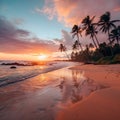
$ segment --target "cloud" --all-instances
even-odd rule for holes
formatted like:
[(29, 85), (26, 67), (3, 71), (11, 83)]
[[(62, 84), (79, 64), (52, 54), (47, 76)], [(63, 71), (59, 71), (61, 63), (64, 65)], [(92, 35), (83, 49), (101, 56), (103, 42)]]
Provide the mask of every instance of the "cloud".
[(69, 35), (71, 34), (64, 30), (60, 31), (62, 32), (63, 40), (63, 42), (66, 46), (71, 47), (72, 43), (73, 45), (73, 40), (71, 35)]
[(52, 20), (55, 14), (54, 9), (45, 7), (42, 9), (41, 9), (37, 7), (35, 8), (35, 12), (36, 12), (40, 14), (42, 13), (46, 14), (50, 21), (51, 20)]
[(26, 37), (29, 36), (30, 32), (26, 31), (27, 30), (17, 29), (15, 34), (18, 36)]
[[(97, 21), (101, 15), (105, 13), (106, 11), (110, 11), (111, 13), (111, 19), (120, 19), (120, 0), (85, 0), (45, 0), (45, 4), (42, 10), (41, 8), (41, 13), (39, 14), (44, 14), (50, 18), (57, 18), (58, 21), (63, 23), (66, 26), (71, 28), (74, 24), (78, 24), (79, 25), (82, 19), (86, 17), (87, 15), (94, 16), (95, 14), (95, 21)], [(62, 31), (63, 39), (61, 40), (56, 40), (58, 43), (62, 41), (63, 42), (69, 47), (73, 42), (70, 37), (69, 33), (68, 33), (63, 30)], [(80, 36), (80, 40), (83, 46), (92, 42), (92, 40), (90, 40), (89, 36), (87, 37), (83, 36), (82, 39)], [(108, 39), (107, 35), (100, 33), (97, 36), (100, 42), (106, 41)]]
[(52, 41), (48, 40), (44, 40), (36, 37), (34, 37), (31, 35), (33, 34), (28, 31), (21, 29), (19, 29), (13, 24), (4, 17), (0, 17), (0, 26), (1, 24), (0, 29), (0, 52), (6, 53), (23, 54), (34, 54), (38, 53), (38, 54), (42, 52), (43, 53), (50, 53), (56, 51), (57, 51), (58, 47), (58, 45), (57, 45), (51, 40)]
[(114, 9), (114, 11), (119, 12), (120, 11), (120, 7), (118, 7)]
[[(35, 12), (37, 12), (37, 13), (46, 15), (50, 20), (52, 20), (56, 14), (56, 12), (54, 8), (54, 5), (53, 0), (45, 0), (45, 5), (42, 9), (38, 7), (35, 8)], [(49, 4), (49, 8), (48, 6)]]
[(65, 45), (67, 47), (67, 51), (68, 50), (72, 48), (71, 46), (73, 45), (74, 41), (72, 38), (71, 34), (68, 32), (64, 30), (61, 30), (62, 36), (62, 38), (60, 39), (56, 38), (55, 40), (54, 38), (54, 42), (56, 45), (60, 45), (61, 43)]
[(104, 12), (109, 11), (112, 13), (114, 18), (116, 19), (120, 19), (120, 13), (118, 13), (120, 6), (120, 0), (89, 0), (90, 1), (86, 0), (46, 0), (45, 5), (41, 10), (42, 12), (40, 13), (43, 13), (52, 17), (50, 18), (53, 18), (53, 16), (57, 17), (58, 21), (62, 22), (66, 25), (72, 26), (74, 24), (79, 24), (82, 19), (89, 14), (89, 15), (93, 16), (96, 15), (98, 17), (104, 13)]

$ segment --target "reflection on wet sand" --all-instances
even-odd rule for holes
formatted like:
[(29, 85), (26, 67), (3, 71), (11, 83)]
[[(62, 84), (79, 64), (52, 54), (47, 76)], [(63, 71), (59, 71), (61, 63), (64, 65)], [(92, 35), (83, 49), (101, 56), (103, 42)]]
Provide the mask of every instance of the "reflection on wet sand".
[(69, 76), (71, 72), (71, 78), (69, 78), (66, 74), (66, 77), (64, 73), (64, 78), (62, 75), (60, 78), (60, 84), (58, 86), (60, 89), (62, 96), (62, 100), (60, 104), (65, 105), (75, 103), (82, 100), (84, 98), (91, 94), (93, 92), (97, 90), (104, 89), (102, 88), (107, 88), (108, 86), (101, 85), (88, 78), (87, 79), (84, 75), (84, 71), (76, 70), (69, 70)]

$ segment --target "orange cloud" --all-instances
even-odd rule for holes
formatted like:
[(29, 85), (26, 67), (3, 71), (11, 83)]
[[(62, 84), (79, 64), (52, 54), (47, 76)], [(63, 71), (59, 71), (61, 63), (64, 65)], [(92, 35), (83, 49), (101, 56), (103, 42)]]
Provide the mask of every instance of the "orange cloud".
[[(113, 15), (115, 11), (120, 11), (118, 10), (120, 9), (115, 7), (120, 6), (120, 0), (91, 0), (87, 1), (89, 0), (46, 0), (45, 5), (42, 12), (50, 16), (52, 15), (51, 19), (52, 18), (54, 17), (52, 16), (56, 16), (58, 19), (58, 21), (62, 22), (66, 25), (72, 26), (74, 24), (79, 24), (82, 19), (89, 14), (90, 15), (92, 16), (95, 15), (99, 17), (102, 14), (107, 11), (110, 11)], [(120, 12), (118, 17), (118, 13), (117, 16), (119, 20)], [(47, 12), (45, 11), (48, 10)]]
[(118, 7), (114, 9), (114, 11), (119, 12), (120, 11), (120, 7)]

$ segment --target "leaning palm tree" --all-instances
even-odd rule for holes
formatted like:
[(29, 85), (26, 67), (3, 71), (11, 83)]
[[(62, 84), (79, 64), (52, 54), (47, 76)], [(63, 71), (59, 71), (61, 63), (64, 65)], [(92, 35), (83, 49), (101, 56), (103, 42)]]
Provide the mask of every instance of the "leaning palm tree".
[(119, 44), (120, 38), (120, 26), (116, 27), (118, 28), (113, 29), (109, 35), (109, 37), (111, 41), (110, 45), (111, 44), (116, 40), (117, 44)]
[(77, 40), (79, 44), (81, 51), (83, 51), (83, 49), (79, 38), (79, 34), (82, 38), (81, 31), (82, 33), (82, 29), (79, 27), (77, 26), (79, 25), (74, 25), (71, 32), (73, 34), (72, 37), (75, 38), (73, 37), (77, 36)]
[(120, 20), (111, 20), (111, 16), (110, 12), (106, 12), (106, 13), (101, 16), (100, 17), (100, 21), (99, 19), (98, 26), (100, 27), (100, 31), (101, 31), (108, 34), (108, 39), (111, 44), (111, 41), (109, 37), (110, 31), (113, 27), (115, 30), (116, 26), (114, 23), (119, 22), (120, 22)]
[[(92, 39), (94, 44), (97, 50), (97, 48), (98, 48), (96, 43), (95, 40), (95, 34), (97, 34), (97, 32), (92, 24), (90, 27), (86, 29), (85, 34), (87, 37), (89, 35), (91, 39)], [(99, 46), (99, 43), (98, 44)]]
[(66, 51), (67, 50), (65, 46), (66, 45), (60, 44), (59, 49), (61, 52), (64, 52), (68, 59), (69, 60), (70, 60), (68, 55)]
[[(90, 16), (88, 16), (86, 17), (82, 20), (82, 24), (84, 25), (83, 30), (85, 30), (85, 35), (87, 35), (85, 36), (90, 35), (90, 38), (92, 38), (94, 44), (97, 49), (97, 45), (99, 46), (99, 42), (96, 35), (98, 32), (96, 26), (95, 28), (96, 24), (94, 23), (93, 22), (93, 21), (95, 17), (94, 15), (91, 19)], [(96, 42), (95, 41), (96, 39)], [(97, 42), (97, 44), (96, 43)]]

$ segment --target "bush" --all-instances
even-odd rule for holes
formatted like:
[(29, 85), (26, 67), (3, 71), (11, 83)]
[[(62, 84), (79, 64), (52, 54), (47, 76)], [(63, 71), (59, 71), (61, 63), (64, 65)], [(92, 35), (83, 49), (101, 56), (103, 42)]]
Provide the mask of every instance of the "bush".
[(95, 63), (98, 64), (115, 64), (120, 63), (120, 54), (118, 54), (114, 56), (110, 56), (104, 57), (100, 59)]

